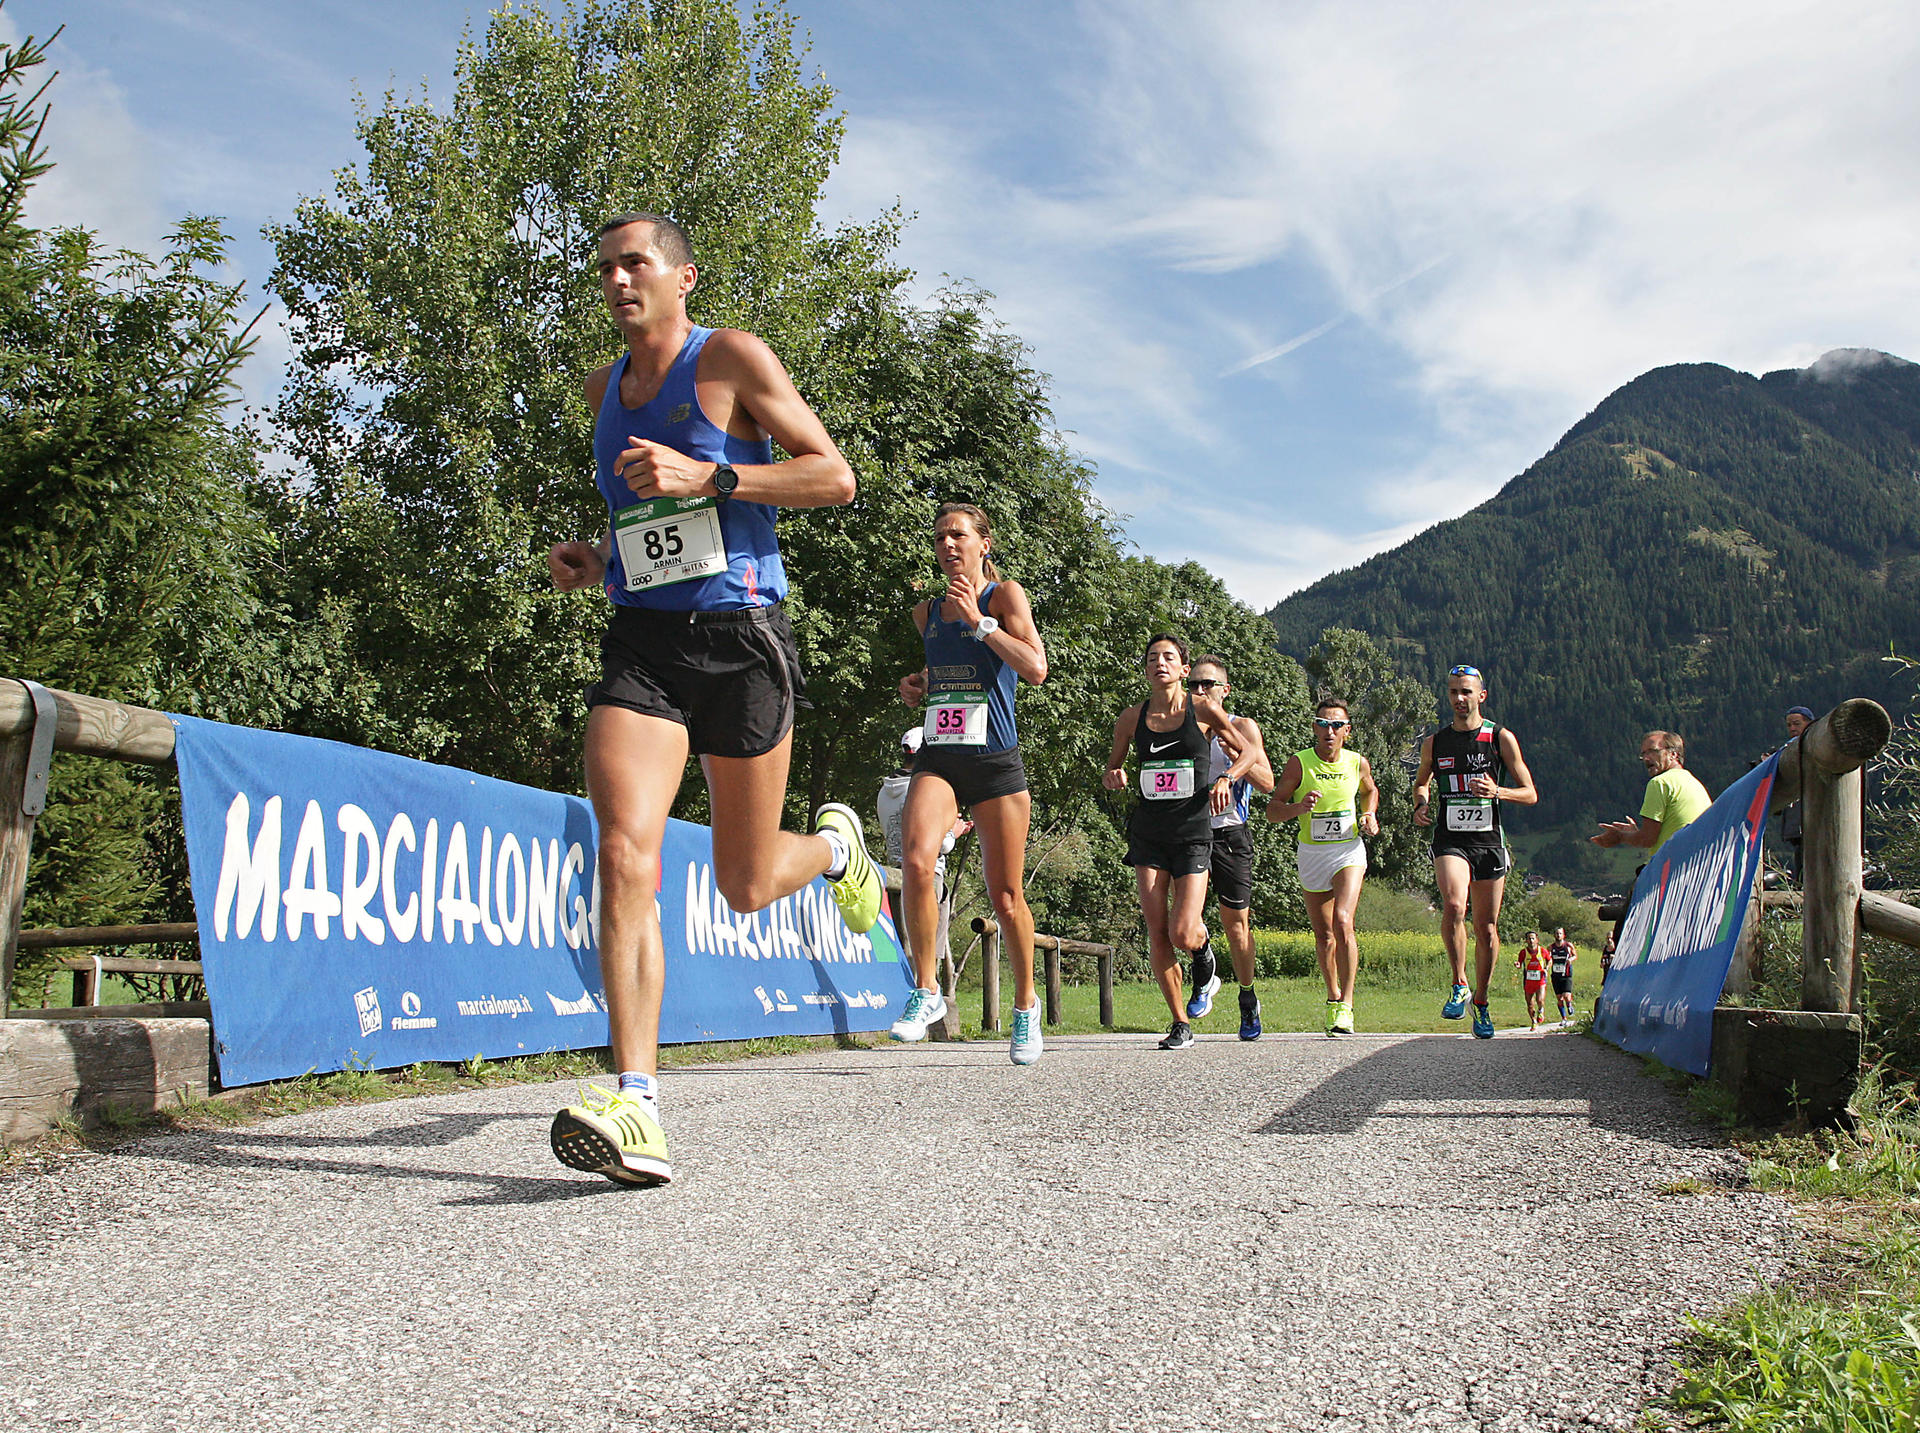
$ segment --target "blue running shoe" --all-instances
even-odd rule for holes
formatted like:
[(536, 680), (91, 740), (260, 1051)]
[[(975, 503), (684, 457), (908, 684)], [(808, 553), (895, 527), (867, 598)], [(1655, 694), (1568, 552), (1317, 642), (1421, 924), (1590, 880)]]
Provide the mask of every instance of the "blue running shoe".
[(1492, 1039), (1496, 1033), (1487, 1005), (1476, 1003), (1473, 1007), (1472, 1034), (1480, 1039)]
[(1262, 1033), (1261, 1011), (1260, 1002), (1253, 988), (1244, 986), (1239, 993), (1240, 1024), (1238, 1037), (1243, 1041), (1251, 1041), (1259, 1039)]
[(1211, 1011), (1214, 996), (1223, 984), (1217, 972), (1216, 960), (1210, 948), (1204, 947), (1193, 952), (1193, 995), (1186, 1004), (1185, 1009), (1189, 1021), (1197, 1021), (1205, 1018)]
[(1462, 1018), (1465, 1014), (1470, 995), (1469, 988), (1463, 984), (1454, 984), (1448, 999), (1443, 1006), (1441, 1014), (1444, 1019), (1454, 1020)]

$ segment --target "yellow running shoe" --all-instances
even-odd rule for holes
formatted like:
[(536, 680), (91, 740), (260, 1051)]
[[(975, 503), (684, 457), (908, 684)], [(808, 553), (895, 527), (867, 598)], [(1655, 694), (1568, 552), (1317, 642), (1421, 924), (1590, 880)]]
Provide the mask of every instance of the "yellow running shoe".
[(1337, 1034), (1354, 1034), (1352, 1002), (1340, 1002), (1334, 1015), (1330, 1033)]
[(848, 928), (858, 935), (870, 930), (878, 920), (884, 896), (883, 878), (868, 853), (859, 816), (849, 807), (840, 803), (827, 803), (820, 808), (815, 819), (814, 833), (831, 828), (844, 839), (848, 852), (847, 866), (841, 878), (829, 882), (829, 889)]
[(647, 1102), (623, 1092), (609, 1093), (590, 1084), (582, 1089), (582, 1103), (565, 1109), (555, 1116), (549, 1135), (553, 1152), (563, 1165), (585, 1172), (598, 1173), (623, 1185), (650, 1185), (671, 1183), (672, 1173), (665, 1134)]

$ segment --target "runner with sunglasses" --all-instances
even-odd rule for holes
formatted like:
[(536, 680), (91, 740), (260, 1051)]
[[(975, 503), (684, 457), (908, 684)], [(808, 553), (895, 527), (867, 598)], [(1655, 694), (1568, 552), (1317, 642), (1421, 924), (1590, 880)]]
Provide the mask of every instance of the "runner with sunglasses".
[[(1495, 1034), (1487, 1003), (1489, 984), (1499, 951), (1498, 921), (1510, 859), (1502, 831), (1501, 803), (1535, 805), (1538, 795), (1514, 733), (1481, 714), (1487, 690), (1479, 669), (1464, 664), (1449, 669), (1446, 692), (1454, 719), (1424, 739), (1414, 789), (1416, 824), (1434, 827), (1431, 851), (1442, 908), (1442, 934), (1454, 981), (1441, 1013), (1446, 1020), (1462, 1018), (1471, 997), (1474, 1036), (1488, 1040)], [(1476, 966), (1472, 991), (1466, 983), (1466, 954), (1469, 911), (1472, 919)], [(1430, 792), (1439, 783), (1437, 825)]]
[[(1230, 756), (1217, 740), (1210, 740), (1209, 783), (1212, 789), (1210, 880), (1219, 905), (1220, 921), (1239, 986), (1240, 1040), (1257, 1040), (1263, 1032), (1255, 983), (1256, 967), (1250, 917), (1255, 851), (1247, 824), (1251, 789), (1272, 792), (1275, 782), (1258, 723), (1251, 717), (1229, 715), (1246, 748), (1237, 756)], [(1213, 697), (1224, 709), (1232, 689), (1223, 657), (1204, 655), (1196, 659), (1187, 687), (1192, 695)], [(1192, 982), (1194, 994), (1186, 1006), (1189, 1022), (1206, 1017), (1220, 983), (1211, 947), (1196, 954)]]
[(1326, 1032), (1329, 1037), (1354, 1033), (1353, 1005), (1359, 957), (1354, 917), (1368, 862), (1363, 838), (1377, 835), (1380, 794), (1366, 757), (1344, 748), (1351, 729), (1350, 713), (1343, 700), (1329, 696), (1318, 703), (1314, 720), (1314, 746), (1291, 755), (1277, 782), (1265, 815), (1270, 822), (1298, 820), (1297, 858), (1300, 880), (1315, 938), (1316, 954), (1327, 989)]
[(1190, 694), (1184, 685), (1191, 669), (1187, 644), (1172, 635), (1156, 634), (1148, 643), (1143, 662), (1151, 691), (1148, 701), (1124, 709), (1116, 720), (1110, 759), (1102, 782), (1114, 792), (1126, 786), (1125, 764), (1130, 746), (1138, 759), (1140, 798), (1130, 814), (1125, 863), (1135, 868), (1139, 899), (1149, 938), (1151, 964), (1173, 1019), (1160, 1049), (1186, 1049), (1195, 1043), (1184, 1001), (1184, 970), (1178, 951), (1200, 955), (1209, 945), (1203, 914), (1212, 850), (1211, 815), (1227, 805), (1225, 793), (1205, 783), (1214, 738), (1237, 760), (1245, 746), (1229, 716), (1210, 695)]

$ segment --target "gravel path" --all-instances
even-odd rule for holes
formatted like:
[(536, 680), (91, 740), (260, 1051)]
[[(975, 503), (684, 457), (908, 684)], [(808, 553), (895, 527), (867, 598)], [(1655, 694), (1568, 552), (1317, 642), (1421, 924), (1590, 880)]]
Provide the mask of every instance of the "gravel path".
[[(573, 1086), (515, 1087), (311, 1113), (232, 1131), (152, 1139), (0, 1183), (0, 1425), (24, 1429), (337, 1430), (1043, 1430), (1627, 1428), (1664, 1376), (1683, 1312), (1710, 1310), (1781, 1270), (1794, 1238), (1782, 1204), (1735, 1188), (1741, 1169), (1633, 1059), (1579, 1038), (1212, 1038), (1170, 1055), (1142, 1036), (1059, 1037), (1036, 1068), (1015, 1069), (1000, 1045), (895, 1047), (792, 1057), (670, 1073), (665, 1105), (679, 1183), (638, 1192), (581, 1177), (550, 1159), (545, 1126)], [(1715, 1186), (1708, 1194), (1661, 1194), (1684, 1180)]]

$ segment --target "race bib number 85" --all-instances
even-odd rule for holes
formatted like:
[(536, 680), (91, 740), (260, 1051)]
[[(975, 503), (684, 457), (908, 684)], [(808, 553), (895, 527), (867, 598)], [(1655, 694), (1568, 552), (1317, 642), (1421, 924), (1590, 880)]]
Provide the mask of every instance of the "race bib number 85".
[(725, 570), (727, 563), (716, 498), (678, 498), (662, 497), (639, 503), (614, 514), (614, 529), (629, 592), (647, 590), (705, 577)]

